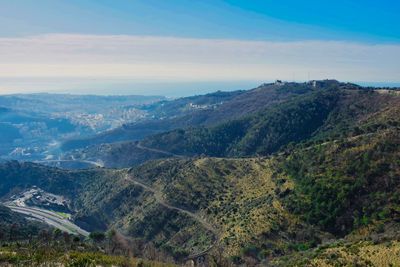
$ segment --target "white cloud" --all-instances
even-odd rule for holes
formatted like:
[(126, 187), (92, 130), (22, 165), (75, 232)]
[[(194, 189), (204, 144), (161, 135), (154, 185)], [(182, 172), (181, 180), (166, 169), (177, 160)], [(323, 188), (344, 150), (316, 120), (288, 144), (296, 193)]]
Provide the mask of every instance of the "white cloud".
[(298, 79), (307, 80), (309, 72), (312, 79), (331, 78), (354, 81), (375, 81), (398, 82), (400, 67), (400, 45), (382, 44), (371, 44), (331, 41), (308, 41), (288, 42), (199, 39), (141, 36), (108, 36), (54, 34), (20, 38), (0, 38), (0, 78), (37, 77), (62, 77), (126, 79), (183, 81), (246, 80)]

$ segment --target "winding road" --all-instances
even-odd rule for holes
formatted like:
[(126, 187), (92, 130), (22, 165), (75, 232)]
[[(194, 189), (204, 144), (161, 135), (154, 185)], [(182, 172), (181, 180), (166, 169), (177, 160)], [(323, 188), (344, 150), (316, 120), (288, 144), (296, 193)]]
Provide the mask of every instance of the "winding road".
[(176, 154), (170, 152), (157, 149), (153, 148), (151, 148), (144, 146), (139, 142), (137, 142), (136, 147), (140, 149), (149, 151), (150, 152), (164, 154), (170, 156), (181, 158), (184, 158), (184, 156)]
[(178, 211), (185, 214), (202, 225), (206, 229), (211, 232), (214, 236), (214, 241), (212, 245), (206, 249), (198, 253), (188, 256), (186, 260), (194, 259), (205, 255), (215, 246), (218, 241), (219, 231), (212, 225), (198, 215), (188, 210), (168, 204), (162, 197), (162, 193), (156, 190), (148, 185), (144, 183), (134, 179), (131, 175), (127, 174), (124, 178), (141, 187), (145, 190), (151, 192), (154, 196), (156, 201), (161, 205), (169, 209)]

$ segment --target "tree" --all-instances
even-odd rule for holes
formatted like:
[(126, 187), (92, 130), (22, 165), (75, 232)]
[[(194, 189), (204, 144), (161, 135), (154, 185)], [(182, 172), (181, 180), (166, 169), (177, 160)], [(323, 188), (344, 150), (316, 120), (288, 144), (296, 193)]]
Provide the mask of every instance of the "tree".
[(91, 232), (89, 236), (89, 238), (93, 240), (94, 242), (99, 243), (105, 240), (106, 236), (104, 232), (100, 232), (96, 231), (95, 232)]
[(58, 229), (54, 229), (53, 234), (54, 239), (58, 239), (60, 236), (61, 238), (62, 232), (61, 230), (57, 228)]

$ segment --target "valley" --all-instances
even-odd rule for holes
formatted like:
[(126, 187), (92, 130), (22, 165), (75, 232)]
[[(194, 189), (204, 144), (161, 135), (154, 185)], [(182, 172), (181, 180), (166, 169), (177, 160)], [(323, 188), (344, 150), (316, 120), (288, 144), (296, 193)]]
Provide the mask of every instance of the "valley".
[(31, 161), (58, 160), (62, 159), (61, 143), (71, 138), (81, 138), (108, 131), (129, 123), (142, 120), (151, 116), (149, 112), (144, 110), (144, 106), (161, 101), (165, 97), (153, 96), (128, 96), (124, 97), (112, 96), (102, 96), (54, 94), (0, 95), (0, 126), (7, 135), (8, 140), (2, 139), (0, 143), (1, 158)]

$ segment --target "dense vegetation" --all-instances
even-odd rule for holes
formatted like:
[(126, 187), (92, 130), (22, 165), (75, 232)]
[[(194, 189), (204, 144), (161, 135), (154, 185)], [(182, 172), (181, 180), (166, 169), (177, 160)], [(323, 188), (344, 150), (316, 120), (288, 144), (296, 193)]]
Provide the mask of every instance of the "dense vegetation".
[(196, 128), (184, 130), (183, 129), (157, 135), (145, 139), (142, 143), (142, 145), (163, 150), (178, 154), (191, 155), (198, 155), (202, 154), (221, 157), (234, 156), (266, 155), (275, 152), (285, 145), (291, 142), (297, 142), (310, 137), (324, 122), (335, 105), (338, 98), (338, 91), (319, 91), (267, 109), (254, 115), (207, 128)]
[(307, 143), (297, 147), (284, 161), (283, 168), (298, 184), (295, 191), (288, 200), (288, 204), (294, 212), (303, 214), (308, 221), (334, 233), (345, 234), (357, 227), (368, 224), (373, 221), (392, 219), (399, 216), (400, 187), (400, 163), (399, 159), (400, 147), (400, 122), (398, 116), (392, 116), (400, 111), (399, 99), (383, 104), (388, 107), (364, 117), (346, 131), (342, 131), (341, 136), (332, 140)]
[[(398, 118), (400, 103), (399, 97), (395, 94), (378, 91), (362, 90), (352, 88), (331, 88), (309, 94), (269, 108), (257, 114), (211, 127), (207, 127), (178, 130), (150, 137), (141, 143), (146, 146), (179, 154), (222, 156), (266, 155), (280, 150), (284, 152), (274, 156), (269, 165), (275, 186), (270, 202), (275, 198), (286, 209), (284, 213), (293, 216), (282, 221), (273, 218), (273, 223), (287, 234), (292, 229), (295, 237), (300, 232), (305, 233), (314, 227), (328, 233), (305, 236), (303, 240), (294, 238), (288, 244), (277, 237), (277, 232), (262, 233), (271, 240), (280, 240), (269, 244), (267, 251), (275, 251), (275, 256), (288, 252), (287, 248), (303, 250), (316, 245), (332, 233), (337, 239), (364, 227), (372, 226), (375, 231), (384, 232), (388, 223), (397, 223), (399, 215), (399, 139), (399, 123)], [(166, 162), (162, 161), (159, 165), (143, 166), (138, 169), (137, 177), (145, 177), (154, 172), (154, 177), (142, 178), (156, 186), (164, 185), (165, 195), (170, 202), (201, 213), (213, 220), (221, 216), (223, 220), (221, 226), (241, 232), (233, 224), (229, 224), (227, 219), (233, 211), (239, 212), (239, 224), (252, 234), (252, 241), (247, 241), (243, 235), (239, 235), (242, 245), (251, 242), (252, 246), (248, 252), (243, 251), (240, 257), (245, 258), (250, 254), (261, 260), (260, 254), (266, 241), (261, 237), (257, 240), (254, 229), (246, 227), (246, 211), (231, 205), (240, 203), (237, 192), (234, 199), (229, 198), (226, 204), (222, 205), (225, 194), (231, 190), (226, 180), (232, 173), (232, 166), (227, 169), (218, 169), (217, 173), (197, 170), (198, 166), (190, 161), (181, 167), (180, 163), (175, 162), (164, 171)], [(230, 235), (224, 246), (231, 253), (238, 253)], [(216, 167), (212, 161), (206, 161), (207, 169)], [(218, 184), (214, 179), (221, 174), (223, 178)], [(216, 198), (219, 205), (217, 209), (212, 207)], [(251, 218), (252, 223), (258, 222), (259, 218)], [(389, 238), (396, 238), (391, 234)], [(253, 206), (259, 208), (260, 204)]]

